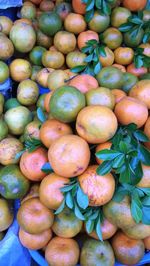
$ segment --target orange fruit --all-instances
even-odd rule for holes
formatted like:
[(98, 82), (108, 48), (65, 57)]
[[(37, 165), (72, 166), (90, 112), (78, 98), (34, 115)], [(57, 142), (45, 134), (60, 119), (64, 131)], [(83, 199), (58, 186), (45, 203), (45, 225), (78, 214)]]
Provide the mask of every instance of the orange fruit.
[(87, 45), (85, 44), (90, 40), (94, 40), (92, 39), (99, 41), (99, 37), (97, 33), (93, 31), (89, 30), (85, 31), (84, 31), (79, 34), (77, 38), (77, 41), (78, 47), (80, 50)]
[(133, 226), (126, 228), (123, 229), (124, 233), (129, 237), (133, 239), (143, 239), (149, 236), (150, 236), (150, 225), (145, 224), (141, 223), (137, 223), (139, 224), (136, 224)]
[(51, 68), (58, 69), (63, 66), (63, 65), (65, 61), (64, 55), (61, 52), (57, 51), (48, 51), (44, 52), (44, 53), (42, 57), (42, 61), (43, 65), (47, 68)]
[(40, 138), (43, 144), (48, 148), (50, 147), (53, 142), (54, 141), (60, 137), (64, 135), (68, 135), (73, 134), (72, 130), (70, 126), (70, 125), (64, 123), (54, 119), (50, 119), (52, 120), (48, 120), (43, 123), (40, 129)]
[(103, 87), (98, 87), (97, 89), (93, 89), (87, 92), (86, 95), (86, 101), (87, 105), (98, 105), (105, 106), (111, 109), (113, 109), (115, 105), (115, 98), (110, 89)]
[(52, 68), (42, 68), (38, 73), (36, 77), (36, 81), (42, 86), (46, 88), (48, 87), (48, 78), (49, 74), (53, 72), (55, 70)]
[(69, 52), (74, 51), (74, 50), (76, 46), (76, 38), (74, 34), (70, 32), (64, 31), (60, 31), (56, 33), (54, 37), (54, 45), (58, 51), (59, 51), (64, 54), (68, 54)]
[(107, 47), (113, 50), (119, 47), (120, 47), (121, 43), (122, 43), (123, 39), (122, 33), (117, 29), (113, 27), (110, 27), (106, 29), (103, 33), (103, 41), (106, 46), (109, 46)]
[(13, 23), (11, 19), (9, 17), (5, 16), (0, 16), (0, 24), (1, 32), (7, 35), (9, 35), (9, 33), (13, 25)]
[(25, 195), (21, 201), (21, 204), (27, 200), (33, 198), (38, 198), (39, 196), (39, 184), (37, 183), (35, 184), (33, 184), (31, 185), (29, 190), (27, 194)]
[(59, 15), (63, 22), (65, 19), (72, 10), (72, 6), (71, 3), (65, 2), (61, 0), (61, 2), (57, 1), (55, 4), (55, 12)]
[(131, 11), (136, 11), (134, 12), (142, 10), (145, 6), (147, 2), (146, 0), (132, 0), (134, 1), (127, 0), (123, 0), (123, 6), (130, 10)]
[(99, 11), (95, 11), (93, 16), (90, 20), (88, 24), (90, 30), (92, 30), (98, 33), (104, 32), (103, 31), (107, 28), (108, 28), (110, 21), (110, 16), (106, 14), (98, 12)]
[(130, 10), (126, 9), (128, 8), (120, 7), (121, 6), (117, 7), (119, 6), (115, 7), (112, 11), (111, 16), (111, 24), (112, 26), (117, 28), (121, 26), (123, 24), (128, 22), (128, 18), (132, 15)]
[(85, 31), (86, 27), (86, 23), (83, 16), (79, 14), (73, 13), (69, 13), (65, 19), (64, 24), (65, 30), (72, 33), (76, 34), (80, 34), (78, 33)]
[(92, 89), (94, 89), (98, 88), (98, 83), (96, 79), (92, 76), (88, 74), (81, 74), (83, 75), (78, 75), (76, 76), (69, 82), (69, 86), (72, 86), (76, 88), (83, 93), (85, 93)]
[(137, 187), (148, 188), (150, 188), (150, 166), (142, 165), (143, 174), (142, 178), (138, 184), (136, 184)]
[[(149, 116), (145, 124), (144, 128), (144, 132), (150, 140), (150, 118)], [(150, 148), (150, 142), (146, 142), (145, 145), (149, 150)]]
[(61, 176), (67, 177), (71, 177), (79, 175), (85, 171), (89, 163), (90, 159), (90, 151), (87, 142), (78, 136), (74, 135), (66, 135), (59, 138), (51, 144), (50, 149), (49, 147), (48, 155), (49, 161), (55, 173)]
[(1, 232), (9, 228), (13, 221), (14, 216), (13, 214), (13, 210), (12, 206), (6, 199), (0, 198), (0, 232)]
[(118, 231), (115, 236), (113, 236), (111, 243), (117, 260), (124, 265), (137, 265), (138, 263), (144, 255), (144, 244), (142, 240), (138, 240), (132, 239), (125, 235), (123, 232), (119, 231)]
[(44, 246), (48, 244), (48, 243), (51, 239), (52, 237), (52, 233), (51, 229), (48, 229), (38, 234), (32, 234), (28, 233), (21, 228), (19, 230), (19, 239), (22, 245), (27, 248), (29, 249), (36, 250), (43, 248)]
[(116, 63), (122, 65), (128, 65), (133, 61), (134, 53), (133, 49), (128, 47), (119, 47), (114, 51), (115, 61)]
[(110, 173), (103, 176), (97, 174), (96, 171), (98, 165), (90, 165), (86, 170), (86, 171), (79, 176), (78, 175), (78, 180), (81, 188), (86, 195), (87, 193), (87, 195), (89, 199), (89, 206), (101, 206), (105, 204), (110, 201), (114, 193), (115, 189), (115, 181), (113, 175)]
[(150, 250), (150, 236), (146, 237), (144, 240), (143, 238), (145, 249)]
[(8, 38), (7, 37), (5, 34), (1, 33), (0, 34), (0, 41), (1, 45), (0, 54), (0, 60), (6, 60), (13, 56), (14, 52), (14, 47), (12, 41)]
[(96, 76), (97, 80), (101, 86), (111, 89), (118, 89), (122, 88), (123, 84), (124, 84), (123, 75), (123, 74), (119, 67), (119, 69), (113, 66), (109, 66), (107, 67), (103, 67), (100, 71)]
[(32, 71), (31, 65), (27, 60), (23, 59), (16, 59), (12, 61), (9, 67), (10, 71), (10, 76), (11, 74), (12, 79), (18, 82), (20, 82), (26, 79), (30, 78)]
[(33, 20), (34, 18), (35, 20), (36, 14), (36, 6), (32, 3), (27, 1), (27, 2), (24, 3), (20, 10), (20, 12), (21, 18), (25, 18)]
[(61, 266), (72, 266), (77, 264), (78, 263), (79, 255), (79, 247), (77, 243), (74, 239), (67, 239), (59, 237), (54, 237), (49, 243), (46, 248), (45, 253), (45, 257), (46, 259), (50, 266), (51, 265), (60, 266), (60, 262), (61, 262)]
[(118, 124), (117, 119), (114, 113), (108, 107), (102, 106), (87, 106), (80, 111), (77, 117), (76, 124), (76, 128), (78, 135), (84, 139), (89, 143), (97, 144), (106, 142), (108, 140), (112, 138), (116, 132)]
[[(69, 75), (70, 80), (78, 74), (73, 72), (69, 69), (65, 69), (64, 71)], [(67, 57), (69, 54), (66, 56)]]
[(42, 0), (39, 7), (41, 11), (47, 12), (48, 11), (52, 11), (53, 10), (55, 6), (53, 2), (54, 1), (46, 0)]
[(126, 72), (126, 70), (125, 66), (118, 64), (113, 64), (112, 66), (119, 69), (120, 70), (124, 73)]
[(39, 194), (40, 200), (44, 205), (50, 209), (56, 210), (61, 204), (64, 198), (62, 193), (60, 190), (60, 188), (64, 187), (65, 184), (69, 183), (69, 179), (66, 178), (58, 175), (54, 173), (50, 173), (52, 174), (47, 175), (42, 181), (40, 185)]
[(44, 101), (44, 106), (47, 112), (49, 113), (50, 111), (49, 102), (50, 104), (50, 99), (52, 95), (53, 91), (50, 91), (50, 92), (46, 94)]
[(71, 68), (81, 65), (86, 65), (88, 64), (84, 61), (86, 57), (86, 54), (83, 53), (79, 51), (75, 51), (71, 52), (66, 55), (66, 63), (69, 68)]
[(139, 81), (136, 85), (132, 87), (129, 93), (129, 97), (130, 96), (137, 99), (142, 100), (140, 101), (144, 102), (148, 109), (150, 109), (150, 80), (143, 80)]
[(128, 95), (122, 90), (118, 89), (114, 89), (113, 88), (112, 93), (115, 97), (115, 103), (117, 103), (123, 98)]
[(148, 117), (148, 110), (145, 104), (141, 101), (132, 97), (124, 97), (116, 104), (114, 112), (119, 122), (123, 125), (127, 125), (131, 123), (135, 123), (136, 124), (138, 128), (142, 127), (145, 123)]
[(52, 229), (54, 233), (58, 236), (66, 238), (71, 238), (75, 236), (81, 231), (83, 224), (83, 222), (77, 218), (72, 210), (67, 207), (65, 207), (61, 213), (55, 215), (54, 222), (52, 226)]
[(113, 64), (114, 60), (114, 54), (112, 50), (106, 46), (104, 49), (106, 54), (106, 56), (105, 57), (101, 56), (99, 56), (99, 60), (101, 63), (103, 67), (111, 66)]
[(38, 234), (48, 229), (52, 226), (54, 220), (54, 216), (53, 212), (43, 205), (38, 198), (32, 198), (27, 200), (21, 205), (21, 206), (18, 211), (17, 215), (17, 219), (20, 226), (23, 230), (30, 234)]
[(16, 158), (17, 153), (18, 153), (23, 150), (23, 144), (17, 139), (13, 137), (7, 137), (0, 141), (0, 163), (3, 165), (17, 164), (19, 162), (19, 158)]
[(143, 75), (144, 74), (148, 73), (148, 69), (145, 67), (136, 68), (134, 64), (133, 63), (127, 66), (127, 72), (128, 72), (138, 77)]
[[(107, 142), (100, 144), (99, 143), (96, 147), (96, 153), (102, 150), (106, 149), (110, 149), (112, 145), (112, 143), (108, 141)], [(102, 159), (98, 159), (96, 156), (96, 160), (98, 164), (100, 164), (104, 161)]]
[(47, 82), (48, 82), (48, 88), (52, 90), (54, 90), (62, 86), (67, 84), (68, 79), (69, 81), (69, 76), (64, 70), (58, 69), (60, 70), (55, 70), (51, 73), (49, 74)]
[(33, 121), (29, 123), (25, 128), (24, 132), (24, 136), (25, 140), (28, 140), (32, 138), (37, 139), (39, 140), (40, 138), (40, 130), (41, 122), (39, 121)]
[(43, 165), (47, 162), (48, 158), (47, 157), (47, 152), (44, 148), (40, 147), (41, 148), (37, 148), (35, 151), (31, 152), (25, 151), (21, 157), (20, 162), (20, 168), (22, 172), (29, 180), (36, 181), (41, 181), (46, 175), (41, 169)]
[(86, 5), (81, 1), (83, 0), (72, 0), (72, 6), (75, 12), (75, 13), (79, 14), (83, 14), (84, 15), (86, 11)]
[(32, 20), (27, 18), (19, 18), (21, 19), (16, 19), (18, 20), (14, 21), (14, 25), (18, 23), (25, 23), (32, 26)]
[(37, 38), (37, 45), (47, 48), (48, 48), (52, 45), (53, 41), (53, 38), (49, 36), (48, 36), (38, 29), (36, 32)]
[(139, 48), (143, 48), (144, 49), (143, 54), (149, 57), (150, 57), (150, 43), (141, 43), (143, 44), (139, 45)]

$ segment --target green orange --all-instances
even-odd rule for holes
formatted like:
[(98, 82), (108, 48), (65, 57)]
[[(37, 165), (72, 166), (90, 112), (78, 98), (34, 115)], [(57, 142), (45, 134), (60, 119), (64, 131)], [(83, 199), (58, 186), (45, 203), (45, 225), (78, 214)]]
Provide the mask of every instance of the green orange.
[(39, 27), (42, 32), (49, 36), (51, 36), (55, 35), (56, 32), (60, 31), (60, 30), (62, 26), (62, 22), (60, 17), (57, 13), (53, 12), (43, 12), (40, 17), (39, 20)]
[(30, 60), (32, 64), (38, 65), (41, 66), (42, 64), (42, 56), (43, 54), (46, 50), (47, 49), (41, 46), (35, 46), (31, 51), (29, 55)]

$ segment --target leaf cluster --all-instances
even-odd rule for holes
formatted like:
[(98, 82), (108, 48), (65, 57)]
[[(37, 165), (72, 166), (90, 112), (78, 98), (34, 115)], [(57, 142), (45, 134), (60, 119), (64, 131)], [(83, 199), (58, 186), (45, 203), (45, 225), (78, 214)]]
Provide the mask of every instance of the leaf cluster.
[(136, 68), (144, 67), (149, 68), (150, 66), (150, 57), (146, 55), (143, 54), (144, 50), (144, 48), (138, 48), (135, 50), (134, 57), (134, 64)]
[(41, 141), (37, 139), (33, 138), (29, 137), (31, 138), (27, 138), (29, 139), (25, 140), (24, 145), (24, 149), (17, 153), (15, 157), (17, 159), (19, 159), (25, 151), (28, 151), (30, 153), (34, 151), (40, 147), (44, 146), (43, 145)]

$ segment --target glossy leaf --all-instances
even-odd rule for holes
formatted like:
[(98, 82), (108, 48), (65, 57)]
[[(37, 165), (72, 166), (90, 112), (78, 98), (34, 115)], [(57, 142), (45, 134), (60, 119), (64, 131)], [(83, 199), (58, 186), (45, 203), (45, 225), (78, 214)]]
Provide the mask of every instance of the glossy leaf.
[(148, 206), (143, 206), (142, 209), (142, 215), (143, 213), (142, 219), (142, 223), (148, 225), (150, 225), (150, 207)]
[(103, 163), (99, 165), (96, 171), (98, 175), (103, 175), (101, 176), (105, 175), (111, 171), (113, 163), (112, 161), (104, 161)]
[(125, 156), (126, 155), (122, 154), (118, 156), (114, 159), (112, 167), (115, 168), (121, 167), (124, 163), (125, 161)]
[(101, 227), (101, 223), (100, 218), (99, 218), (96, 225), (96, 232), (100, 240), (103, 241)]
[(93, 221), (89, 219), (89, 220), (85, 222), (86, 228), (87, 233), (89, 234), (93, 231), (94, 227), (94, 221)]
[(67, 206), (71, 209), (73, 208), (74, 204), (73, 205), (73, 200), (72, 196), (70, 192), (67, 192), (65, 196), (65, 201)]
[(39, 120), (43, 123), (46, 121), (46, 117), (42, 109), (43, 108), (38, 107), (37, 112), (37, 116)]
[(44, 164), (41, 169), (44, 173), (48, 174), (52, 172), (53, 172), (53, 170), (49, 162), (48, 162)]
[(88, 0), (87, 4), (86, 5), (86, 11), (90, 11), (92, 8), (93, 10), (94, 4), (95, 1), (92, 0)]
[(62, 212), (65, 206), (65, 201), (64, 199), (62, 203), (56, 211), (55, 210), (55, 215), (56, 215)]
[(107, 149), (103, 149), (105, 150), (102, 150), (96, 153), (96, 157), (99, 159), (106, 160), (112, 160), (123, 153), (120, 152), (115, 150), (109, 149), (111, 150)]
[(81, 186), (78, 186), (77, 195), (77, 201), (78, 205), (83, 209), (86, 209), (87, 208), (89, 204), (89, 200), (88, 197), (83, 191), (80, 187)]
[(23, 150), (19, 152), (15, 155), (15, 158), (16, 160), (20, 158), (25, 151), (26, 150)]
[(139, 153), (138, 154), (139, 158), (142, 162), (144, 164), (150, 166), (150, 152), (147, 148), (140, 144), (139, 145), (139, 150), (138, 148)]
[(71, 71), (75, 73), (77, 73), (82, 71), (87, 67), (85, 65), (81, 65), (79, 66), (78, 66), (71, 68)]
[(76, 203), (75, 205), (74, 212), (77, 218), (84, 221), (85, 219), (78, 206), (77, 205)]
[(132, 198), (131, 203), (131, 212), (132, 216), (136, 223), (139, 223), (142, 219), (142, 212), (141, 205), (140, 201), (138, 201)]

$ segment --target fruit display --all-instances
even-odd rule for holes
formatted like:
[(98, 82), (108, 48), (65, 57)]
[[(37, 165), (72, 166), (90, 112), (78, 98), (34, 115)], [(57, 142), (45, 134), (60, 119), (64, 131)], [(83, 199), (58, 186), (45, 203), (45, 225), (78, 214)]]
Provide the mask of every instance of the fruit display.
[[(18, 237), (22, 246), (31, 251), (36, 250), (41, 254), (48, 265), (55, 266), (113, 266), (118, 262), (123, 265), (140, 265), (140, 261), (150, 249), (150, 110), (150, 0), (144, 0), (69, 0), (25, 0), (18, 13), (18, 19), (14, 21), (5, 16), (0, 16), (0, 88), (9, 78), (12, 82), (12, 97), (8, 99), (0, 92), (0, 241), (15, 218), (19, 224)], [(15, 217), (13, 207), (14, 201), (19, 199), (20, 206)]]

